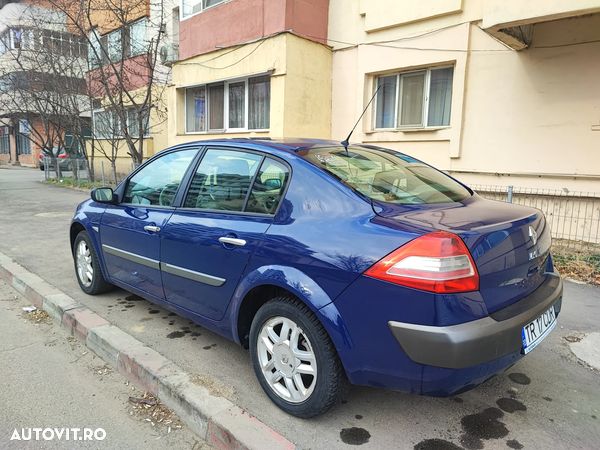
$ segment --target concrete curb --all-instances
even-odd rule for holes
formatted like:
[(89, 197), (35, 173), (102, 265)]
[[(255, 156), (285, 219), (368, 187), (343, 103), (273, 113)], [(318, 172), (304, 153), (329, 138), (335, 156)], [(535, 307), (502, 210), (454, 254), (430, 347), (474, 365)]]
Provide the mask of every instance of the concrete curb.
[(196, 433), (217, 449), (294, 449), (295, 445), (277, 432), (227, 399), (213, 395), (203, 386), (192, 383), (188, 374), (174, 363), (132, 336), (112, 325), (102, 317), (23, 267), (4, 254), (0, 252), (0, 276), (37, 307), (44, 310), (74, 336), (85, 342), (86, 346), (137, 386), (155, 395), (170, 408)]

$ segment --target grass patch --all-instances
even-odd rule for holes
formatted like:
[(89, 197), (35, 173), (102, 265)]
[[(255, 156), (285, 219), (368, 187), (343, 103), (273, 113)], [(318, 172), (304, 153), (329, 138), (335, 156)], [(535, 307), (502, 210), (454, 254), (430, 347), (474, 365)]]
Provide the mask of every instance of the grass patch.
[(564, 276), (588, 283), (600, 285), (600, 248), (591, 244), (587, 249), (570, 249), (559, 246), (553, 247), (553, 255), (554, 263), (559, 272)]
[(45, 183), (58, 186), (87, 190), (90, 190), (99, 187), (114, 187), (114, 184), (110, 183), (103, 183), (100, 181), (76, 180), (74, 177), (65, 177), (60, 179), (51, 179), (45, 180)]

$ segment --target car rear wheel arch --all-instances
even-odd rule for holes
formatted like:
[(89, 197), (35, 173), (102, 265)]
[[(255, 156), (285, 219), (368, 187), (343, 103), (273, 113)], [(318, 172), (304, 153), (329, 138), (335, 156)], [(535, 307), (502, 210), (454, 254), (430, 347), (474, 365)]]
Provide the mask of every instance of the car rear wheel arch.
[(265, 304), (271, 300), (278, 297), (287, 297), (298, 301), (306, 306), (316, 317), (329, 335), (328, 325), (321, 314), (319, 314), (319, 306), (315, 305), (292, 290), (278, 285), (266, 283), (252, 287), (244, 296), (238, 308), (237, 320), (235, 325), (238, 339), (243, 348), (248, 349), (250, 330), (252, 322), (259, 309)]
[(249, 335), (252, 322), (256, 314), (261, 307), (271, 299), (281, 296), (290, 296), (297, 299), (297, 296), (282, 287), (270, 284), (256, 286), (248, 291), (240, 304), (237, 320), (237, 333), (240, 343), (245, 349), (249, 349)]

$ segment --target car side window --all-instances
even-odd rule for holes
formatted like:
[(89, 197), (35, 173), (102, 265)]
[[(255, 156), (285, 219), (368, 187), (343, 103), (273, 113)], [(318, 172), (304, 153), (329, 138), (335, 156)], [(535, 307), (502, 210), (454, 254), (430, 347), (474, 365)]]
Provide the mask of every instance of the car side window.
[(128, 181), (123, 200), (123, 203), (145, 205), (171, 206), (183, 177), (190, 164), (197, 152), (197, 149), (188, 149), (169, 153), (153, 161), (143, 168), (132, 177)]
[(282, 198), (289, 176), (289, 169), (282, 163), (270, 158), (266, 158), (261, 166), (260, 170), (252, 188), (246, 209), (247, 212), (251, 212), (267, 214), (274, 214)]
[(263, 158), (261, 155), (240, 151), (220, 149), (208, 149), (202, 159), (191, 182), (184, 204), (185, 207), (203, 209), (242, 212), (248, 191)]

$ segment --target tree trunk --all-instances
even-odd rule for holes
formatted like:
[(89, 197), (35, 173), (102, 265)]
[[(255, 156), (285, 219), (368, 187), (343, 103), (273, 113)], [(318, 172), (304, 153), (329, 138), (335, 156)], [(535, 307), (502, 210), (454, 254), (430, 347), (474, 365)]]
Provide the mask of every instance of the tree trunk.
[(116, 165), (116, 160), (111, 160), (111, 168), (113, 176), (113, 178), (115, 186), (116, 186), (118, 182), (117, 178)]
[(62, 177), (59, 161), (57, 157), (53, 155), (51, 158), (51, 161), (54, 166), (56, 175), (58, 182)]

